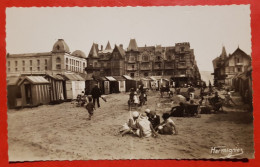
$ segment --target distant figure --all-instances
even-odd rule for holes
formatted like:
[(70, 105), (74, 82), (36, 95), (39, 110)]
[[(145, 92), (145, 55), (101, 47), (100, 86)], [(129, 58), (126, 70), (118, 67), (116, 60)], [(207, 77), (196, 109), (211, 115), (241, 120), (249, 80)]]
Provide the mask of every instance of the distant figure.
[(101, 98), (101, 90), (99, 89), (97, 84), (94, 85), (96, 86), (92, 89), (91, 94), (93, 99), (93, 103), (95, 107), (95, 103), (97, 100), (98, 109), (100, 107), (99, 98), (100, 96)]
[(93, 115), (95, 109), (95, 105), (92, 103), (92, 99), (93, 98), (89, 97), (89, 102), (86, 106), (86, 108), (89, 114), (89, 118), (87, 119), (91, 120), (91, 118)]

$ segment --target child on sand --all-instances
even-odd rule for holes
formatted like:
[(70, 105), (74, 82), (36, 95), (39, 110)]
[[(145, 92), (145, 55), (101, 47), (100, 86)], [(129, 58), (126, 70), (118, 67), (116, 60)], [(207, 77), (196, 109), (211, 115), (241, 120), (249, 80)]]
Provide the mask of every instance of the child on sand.
[(122, 136), (122, 137), (126, 134), (130, 133), (134, 134), (137, 129), (137, 120), (139, 117), (139, 112), (135, 111), (132, 113), (132, 116), (127, 123), (124, 124), (120, 131)]
[(95, 111), (95, 106), (92, 102), (92, 98), (90, 96), (89, 98), (89, 102), (86, 106), (86, 110), (87, 109), (89, 114), (89, 118), (87, 119), (91, 120), (91, 118), (93, 115), (94, 109)]
[(162, 117), (164, 121), (158, 126), (158, 130), (159, 134), (169, 135), (173, 135), (173, 134), (177, 135), (178, 133), (176, 126), (172, 119), (170, 118), (170, 114), (168, 113), (164, 113), (162, 116)]

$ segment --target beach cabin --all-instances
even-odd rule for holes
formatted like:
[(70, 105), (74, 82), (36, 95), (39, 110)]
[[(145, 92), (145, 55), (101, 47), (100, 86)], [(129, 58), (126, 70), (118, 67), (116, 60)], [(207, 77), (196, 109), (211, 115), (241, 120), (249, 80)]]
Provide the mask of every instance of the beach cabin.
[(81, 94), (83, 90), (84, 92), (85, 90), (85, 79), (83, 79), (80, 75), (74, 74), (66, 74), (62, 75), (66, 82), (65, 83), (66, 92), (65, 95), (65, 99), (70, 100), (76, 99), (78, 94)]
[(126, 92), (126, 79), (124, 77), (120, 76), (113, 76), (117, 81), (118, 82), (118, 86), (119, 92)]
[(109, 82), (105, 77), (95, 76), (93, 77), (96, 82), (96, 85), (97, 83), (100, 89), (102, 94), (109, 94), (110, 91), (109, 86)]
[(109, 81), (109, 87), (110, 93), (119, 93), (119, 83), (118, 82), (114, 77), (110, 76), (106, 76), (105, 78)]
[(144, 87), (145, 88), (146, 88), (150, 89), (151, 87), (151, 79), (149, 78), (142, 78), (140, 79)]
[(21, 106), (24, 107), (30, 107), (37, 106), (43, 104), (49, 104), (50, 100), (50, 93), (49, 95), (50, 89), (50, 82), (43, 77), (41, 76), (27, 76), (18, 82), (18, 86), (20, 87), (21, 93)]
[(136, 91), (137, 85), (137, 81), (132, 78), (131, 77), (127, 75), (123, 75), (123, 76), (126, 80), (126, 92), (129, 92), (131, 88), (134, 88)]
[(63, 101), (65, 96), (65, 81), (63, 77), (59, 75), (49, 75), (49, 74), (44, 77), (46, 79), (50, 82), (50, 99), (51, 103), (55, 103)]
[(11, 109), (18, 107), (20, 105), (19, 102), (21, 98), (21, 92), (20, 88), (17, 84), (20, 78), (20, 77), (16, 76), (18, 77), (7, 77), (7, 96), (8, 108)]

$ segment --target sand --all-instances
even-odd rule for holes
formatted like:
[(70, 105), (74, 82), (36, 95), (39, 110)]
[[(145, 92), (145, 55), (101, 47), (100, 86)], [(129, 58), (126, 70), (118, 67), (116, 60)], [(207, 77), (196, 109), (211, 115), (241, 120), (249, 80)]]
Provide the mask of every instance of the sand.
[[(8, 110), (8, 138), (9, 150), (8, 152), (10, 161), (28, 161), (51, 160), (72, 160), (139, 159), (204, 159), (225, 157), (228, 153), (211, 153), (211, 147), (223, 146), (230, 149), (239, 148), (243, 148), (243, 153), (232, 158), (254, 158), (253, 123), (252, 112), (248, 112), (246, 108), (226, 108), (227, 114), (213, 114), (203, 115), (199, 118), (192, 117), (186, 118), (172, 118), (178, 127), (179, 135), (161, 135), (157, 138), (140, 138), (129, 135), (122, 137), (117, 130), (129, 119), (129, 113), (127, 104), (128, 94), (122, 93), (119, 94), (112, 94), (107, 96), (107, 103), (101, 100), (101, 107), (94, 111), (94, 115), (92, 119), (87, 121), (88, 113), (84, 107), (76, 107), (76, 104), (69, 102), (56, 105), (46, 105), (33, 108), (26, 108), (18, 110)], [(160, 98), (159, 92), (149, 92), (148, 100), (148, 104), (137, 110), (142, 112), (147, 108), (157, 111), (160, 116), (164, 112), (169, 111), (172, 106), (176, 105), (168, 97)]]

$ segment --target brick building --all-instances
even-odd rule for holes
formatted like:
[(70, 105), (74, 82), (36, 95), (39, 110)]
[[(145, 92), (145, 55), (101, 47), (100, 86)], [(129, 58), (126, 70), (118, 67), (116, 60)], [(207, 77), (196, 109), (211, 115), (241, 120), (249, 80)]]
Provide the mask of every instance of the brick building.
[(131, 39), (128, 46), (126, 50), (123, 49), (123, 45), (115, 46), (112, 51), (109, 41), (106, 48), (103, 51), (103, 46), (100, 50), (97, 44), (93, 44), (89, 53), (87, 60), (88, 64), (86, 70), (88, 74), (99, 75), (103, 76), (108, 75), (116, 76), (123, 75), (128, 75), (134, 78), (141, 78), (151, 76), (164, 76), (170, 78), (180, 84), (185, 83), (196, 83), (201, 80), (199, 70), (197, 66), (194, 54), (194, 50), (190, 48), (190, 44), (186, 42), (184, 43), (176, 43), (175, 46), (164, 47), (160, 45), (154, 46), (150, 46), (138, 47), (137, 43), (135, 39)]
[(214, 70), (213, 76), (214, 74), (214, 85), (217, 86), (220, 84), (231, 84), (230, 82), (232, 78), (236, 75), (247, 71), (247, 69), (251, 67), (251, 57), (243, 51), (238, 47), (233, 53), (228, 56), (227, 55), (226, 51), (224, 46), (223, 46), (221, 54), (216, 58), (212, 61)]

